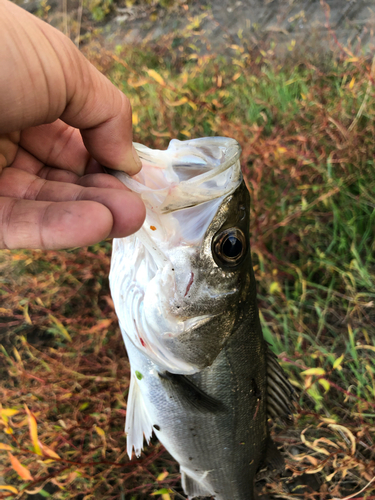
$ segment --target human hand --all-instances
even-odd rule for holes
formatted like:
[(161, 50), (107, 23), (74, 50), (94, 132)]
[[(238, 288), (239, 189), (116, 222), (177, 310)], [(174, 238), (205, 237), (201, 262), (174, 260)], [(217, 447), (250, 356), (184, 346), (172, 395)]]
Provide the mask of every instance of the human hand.
[(143, 223), (145, 212), (143, 203), (138, 196), (128, 191), (120, 181), (104, 173), (101, 165), (134, 174), (141, 169), (140, 161), (132, 145), (131, 107), (128, 99), (83, 57), (71, 41), (60, 32), (7, 0), (0, 0), (0, 248), (29, 248), (58, 249), (92, 244), (108, 237), (123, 237), (135, 232)]

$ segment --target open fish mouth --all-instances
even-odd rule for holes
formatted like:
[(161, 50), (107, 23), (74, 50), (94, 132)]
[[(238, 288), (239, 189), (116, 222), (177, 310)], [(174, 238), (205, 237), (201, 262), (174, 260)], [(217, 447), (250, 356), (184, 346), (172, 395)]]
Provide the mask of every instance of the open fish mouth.
[(166, 213), (185, 208), (192, 207), (219, 197), (226, 196), (235, 190), (242, 180), (239, 158), (241, 151), (239, 144), (233, 139), (222, 137), (213, 137), (181, 141), (175, 139), (170, 142), (167, 150), (152, 150), (143, 145), (134, 143), (135, 148), (142, 162), (142, 169), (139, 173), (132, 177), (122, 172), (106, 169), (110, 173), (114, 175), (133, 191), (140, 194), (145, 203), (151, 210), (161, 213)]

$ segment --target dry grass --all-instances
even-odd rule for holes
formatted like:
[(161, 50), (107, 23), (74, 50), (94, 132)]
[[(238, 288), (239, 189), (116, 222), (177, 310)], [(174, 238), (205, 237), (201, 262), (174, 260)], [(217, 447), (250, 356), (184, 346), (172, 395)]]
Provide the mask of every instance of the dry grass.
[[(191, 30), (176, 40), (172, 35), (156, 47), (118, 47), (114, 53), (104, 53), (92, 44), (85, 52), (133, 100), (135, 139), (152, 147), (165, 147), (171, 137), (185, 138), (221, 134), (236, 138), (243, 148), (242, 166), (252, 198), (252, 245), (264, 334), (275, 350), (301, 396), (294, 427), (285, 430), (274, 423), (272, 435), (286, 457), (287, 477), (259, 485), (270, 498), (338, 498), (375, 499), (375, 313), (375, 265), (374, 70), (372, 61), (346, 54), (341, 60), (277, 65), (271, 50), (250, 54), (243, 46), (233, 46), (233, 59), (199, 53), (195, 39), (201, 37), (198, 19)], [(58, 499), (146, 499), (154, 492), (158, 498), (182, 498), (177, 465), (156, 441), (137, 461), (129, 461), (125, 454), (124, 425), (128, 384), (128, 365), (108, 289), (110, 244), (106, 243), (86, 249), (62, 252), (1, 252), (1, 304), (0, 401), (0, 443), (0, 473), (18, 493), (0, 491), (0, 498), (26, 498), (26, 492), (35, 492)], [(8, 451), (27, 468), (31, 477), (15, 463), (11, 464)]]

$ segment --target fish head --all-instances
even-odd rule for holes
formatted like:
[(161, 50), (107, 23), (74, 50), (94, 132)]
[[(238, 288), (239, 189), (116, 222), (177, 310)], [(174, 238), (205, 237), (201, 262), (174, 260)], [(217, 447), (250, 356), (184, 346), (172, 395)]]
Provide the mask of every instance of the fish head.
[(137, 147), (143, 166), (141, 172), (132, 178), (122, 173), (116, 174), (129, 188), (140, 194), (146, 205), (146, 219), (141, 229), (131, 237), (114, 240), (110, 278), (111, 290), (122, 332), (141, 350), (160, 366), (174, 373), (194, 373), (211, 364), (220, 352), (238, 322), (247, 314), (249, 293), (256, 295), (252, 275), (249, 242), (249, 194), (243, 181), (239, 162), (240, 146), (232, 139), (217, 137), (184, 141), (172, 141), (167, 151), (154, 151), (142, 146)]

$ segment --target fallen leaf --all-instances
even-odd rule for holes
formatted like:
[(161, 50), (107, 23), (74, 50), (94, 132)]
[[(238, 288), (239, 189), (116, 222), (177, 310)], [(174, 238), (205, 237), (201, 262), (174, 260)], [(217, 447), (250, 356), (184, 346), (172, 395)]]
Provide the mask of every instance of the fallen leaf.
[(0, 450), (7, 450), (12, 451), (13, 448), (9, 445), (2, 443), (0, 443)]
[(32, 412), (30, 411), (26, 405), (25, 404), (25, 409), (28, 416), (28, 420), (30, 436), (31, 440), (33, 444), (35, 453), (39, 454), (37, 455), (42, 455), (41, 448), (40, 449), (38, 438), (37, 423), (36, 419)]
[(19, 413), (19, 410), (11, 409), (0, 409), (0, 417), (11, 417)]
[(320, 367), (315, 367), (317, 368), (310, 368), (301, 372), (301, 375), (315, 375), (320, 376), (318, 375), (323, 375), (326, 373), (324, 369)]
[(12, 467), (18, 474), (22, 479), (27, 480), (33, 480), (33, 478), (29, 470), (21, 464), (15, 456), (14, 456), (9, 452), (8, 451), (8, 456), (10, 460)]
[(41, 443), (39, 440), (38, 443), (44, 455), (49, 457), (51, 458), (60, 459), (60, 456), (53, 450), (46, 445)]
[(165, 82), (161, 75), (158, 74), (155, 70), (151, 69), (149, 70), (147, 70), (148, 75), (152, 78), (158, 83), (163, 86), (165, 86)]
[(169, 472), (167, 471), (162, 472), (157, 478), (157, 481), (163, 481), (169, 474)]
[(18, 494), (18, 490), (14, 487), (9, 485), (0, 485), (0, 490), (2, 490), (9, 491), (13, 493)]
[(347, 428), (341, 425), (335, 424), (328, 424), (328, 427), (336, 431), (341, 432), (347, 435), (350, 440), (351, 444), (351, 454), (354, 455), (356, 450), (356, 440), (354, 436), (351, 431)]

